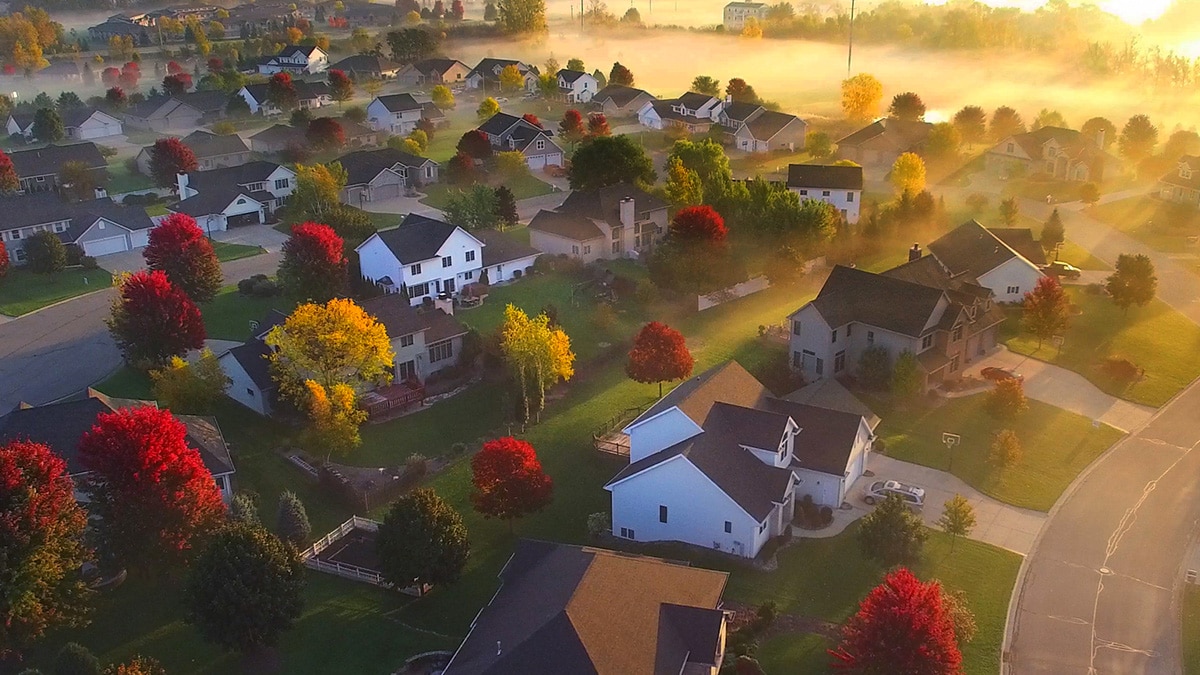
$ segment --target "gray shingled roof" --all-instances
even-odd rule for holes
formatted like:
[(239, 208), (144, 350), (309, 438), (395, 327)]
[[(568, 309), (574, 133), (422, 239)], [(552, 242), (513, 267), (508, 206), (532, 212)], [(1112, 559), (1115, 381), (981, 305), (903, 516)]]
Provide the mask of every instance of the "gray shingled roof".
[(697, 110), (705, 105), (710, 103), (715, 97), (709, 95), (696, 92), (686, 92), (673, 102), (679, 104), (690, 110)]
[(587, 217), (577, 213), (563, 213), (542, 209), (529, 221), (528, 229), (540, 231), (577, 241), (586, 241), (602, 237), (602, 233), (598, 226)]
[(831, 326), (836, 327), (853, 322), (860, 322), (916, 338), (923, 334), (944, 294), (943, 290), (839, 265), (834, 267), (818, 295), (811, 303)]
[(538, 250), (527, 244), (521, 243), (503, 233), (492, 230), (482, 230), (472, 234), (483, 242), (482, 259), (481, 266), (488, 267), (501, 264), (539, 254)]
[(445, 242), (458, 227), (447, 223), (410, 212), (397, 228), (381, 231), (376, 234), (402, 264), (413, 264), (434, 258)]
[(1019, 255), (1003, 241), (975, 220), (970, 220), (930, 243), (927, 247), (951, 273), (956, 276), (965, 274), (977, 278), (1013, 258)]
[(768, 409), (791, 418), (802, 430), (793, 439), (794, 466), (817, 471), (839, 477), (844, 476), (863, 419), (863, 415), (779, 399), (772, 398), (767, 402)]
[(153, 227), (153, 223), (143, 207), (122, 205), (105, 198), (72, 203), (64, 200), (59, 194), (52, 192), (43, 192), (0, 199), (0, 210), (4, 212), (3, 227), (25, 227), (62, 221), (69, 221), (68, 230), (57, 234), (64, 243), (73, 243), (99, 219), (103, 218), (131, 230), (143, 230)]
[(648, 92), (639, 89), (618, 84), (611, 84), (601, 89), (593, 98), (594, 102), (601, 103), (605, 100), (611, 100), (617, 107), (624, 107), (641, 95), (645, 95), (649, 96)]
[(620, 225), (619, 210), (621, 201), (633, 197), (635, 213), (640, 214), (667, 208), (668, 204), (657, 196), (653, 195), (630, 183), (620, 183), (615, 185), (588, 191), (578, 190), (570, 193), (556, 211), (584, 216), (605, 221), (614, 226)]
[(787, 186), (791, 188), (805, 188), (851, 190), (863, 190), (863, 170), (861, 166), (844, 166), (805, 164), (789, 164)]
[(181, 139), (183, 143), (192, 150), (197, 158), (207, 158), (240, 153), (249, 152), (249, 149), (238, 134), (218, 135), (202, 130), (198, 130)]
[(1022, 256), (1034, 264), (1040, 266), (1047, 265), (1045, 251), (1040, 242), (1034, 238), (1030, 228), (989, 228), (990, 232)]
[(584, 72), (576, 70), (569, 70), (564, 68), (558, 71), (557, 77), (564, 79), (568, 83), (573, 83), (581, 77), (588, 74)]
[(272, 349), (259, 340), (253, 339), (241, 345), (231, 348), (228, 353), (240, 365), (260, 391), (265, 392), (275, 389), (276, 384), (270, 375), (268, 358)]
[(347, 185), (358, 185), (367, 183), (374, 179), (381, 172), (398, 164), (408, 167), (419, 167), (433, 161), (427, 158), (420, 157), (389, 147), (375, 150), (363, 150), (351, 152), (339, 157), (338, 161), (347, 172)]
[(399, 93), (380, 96), (376, 97), (390, 113), (419, 109), (423, 107), (410, 93)]
[(522, 121), (522, 118), (499, 111), (478, 127), (479, 130), (492, 135), (501, 136), (515, 125)]
[(754, 138), (760, 141), (768, 141), (793, 122), (799, 121), (798, 117), (791, 114), (769, 110), (765, 110), (746, 125)]
[(392, 293), (364, 300), (360, 304), (364, 311), (375, 317), (378, 322), (383, 325), (389, 337), (394, 340), (402, 336), (424, 331), (426, 335), (425, 340), (427, 344), (465, 334), (468, 329), (441, 308), (429, 310), (412, 307), (408, 299), (398, 294)]
[(107, 161), (93, 142), (86, 142), (67, 145), (50, 145), (40, 148), (10, 152), (9, 156), (19, 177), (23, 178), (42, 175), (57, 174), (64, 163), (79, 160), (91, 169), (107, 168)]
[(397, 70), (403, 66), (380, 56), (361, 54), (357, 54), (345, 58), (329, 66), (329, 70), (341, 70), (345, 72), (372, 73), (379, 73)]

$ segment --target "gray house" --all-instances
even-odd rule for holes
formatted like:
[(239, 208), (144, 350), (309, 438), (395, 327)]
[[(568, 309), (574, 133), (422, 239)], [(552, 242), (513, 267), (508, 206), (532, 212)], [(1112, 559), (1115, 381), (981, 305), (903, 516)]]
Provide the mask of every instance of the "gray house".
[(129, 108), (123, 115), (123, 121), (126, 129), (146, 131), (163, 132), (196, 128), (204, 123), (205, 112), (178, 98), (161, 95), (149, 98)]
[[(241, 165), (249, 161), (251, 150), (237, 134), (218, 135), (202, 130), (198, 130), (181, 139), (183, 143), (193, 151), (198, 164), (197, 171), (204, 171)], [(139, 152), (135, 160), (139, 171), (145, 175), (151, 175), (151, 145)]]
[(423, 383), (434, 373), (458, 365), (462, 349), (462, 340), (468, 330), (443, 308), (431, 305), (414, 307), (401, 294), (386, 294), (361, 302), (362, 308), (384, 326), (391, 341), (395, 356), (394, 383), (413, 382)]
[(278, 387), (270, 374), (268, 360), (272, 350), (263, 341), (266, 335), (274, 326), (283, 324), (287, 317), (281, 312), (273, 310), (261, 321), (252, 323), (253, 336), (244, 343), (232, 348), (218, 358), (222, 370), (229, 379), (225, 395), (265, 417), (271, 415), (275, 407)]
[(438, 180), (439, 165), (431, 159), (415, 156), (393, 148), (355, 151), (342, 156), (338, 160), (347, 173), (347, 183), (341, 194), (341, 202), (359, 207), (366, 202), (399, 197), (403, 195), (407, 187), (431, 184)]
[(655, 100), (650, 94), (643, 90), (618, 84), (610, 84), (596, 93), (591, 102), (597, 109), (608, 117), (625, 116), (635, 116), (644, 105)]
[(106, 197), (84, 202), (72, 203), (64, 201), (57, 193), (44, 192), (0, 200), (0, 209), (5, 214), (0, 226), (0, 239), (4, 244), (10, 261), (16, 265), (23, 265), (27, 259), (23, 244), (35, 233), (40, 231), (53, 232), (66, 244), (76, 244), (85, 255), (98, 256), (134, 250), (147, 246), (149, 232), (155, 225), (143, 207), (125, 206), (116, 203)]
[(518, 151), (524, 155), (531, 170), (538, 170), (550, 165), (563, 165), (564, 151), (552, 140), (553, 132), (549, 130), (535, 125), (523, 118), (500, 112), (493, 115), (477, 129), (486, 134), (496, 152)]
[(53, 190), (58, 187), (58, 175), (63, 165), (69, 162), (82, 162), (96, 174), (101, 183), (107, 182), (107, 161), (93, 142), (65, 145), (50, 145), (40, 148), (13, 152), (9, 155), (19, 179), (21, 191), (28, 193)]

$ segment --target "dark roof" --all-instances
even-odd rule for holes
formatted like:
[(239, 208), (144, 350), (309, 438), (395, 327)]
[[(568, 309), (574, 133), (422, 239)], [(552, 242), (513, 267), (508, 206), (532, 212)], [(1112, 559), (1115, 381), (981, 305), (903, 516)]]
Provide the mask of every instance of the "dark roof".
[(260, 391), (265, 392), (274, 389), (276, 385), (269, 371), (269, 356), (272, 350), (264, 342), (254, 339), (230, 349), (227, 353), (240, 365)]
[(397, 70), (403, 66), (380, 56), (361, 54), (357, 54), (345, 58), (329, 66), (329, 70), (340, 70), (349, 72), (372, 73), (379, 73)]
[(426, 75), (436, 74), (442, 75), (456, 65), (462, 65), (465, 69), (467, 65), (455, 59), (441, 58), (432, 58), (416, 62), (412, 64), (415, 69)]
[(563, 79), (568, 83), (573, 83), (581, 77), (589, 74), (585, 72), (576, 70), (569, 70), (564, 68), (558, 71), (557, 76)]
[(376, 177), (381, 172), (398, 164), (408, 167), (419, 167), (431, 161), (427, 158), (420, 157), (390, 147), (374, 150), (361, 150), (348, 153), (337, 159), (347, 173), (347, 185), (356, 185), (368, 183)]
[(725, 615), (719, 608), (728, 573), (707, 570), (648, 557), (593, 548), (520, 539), (500, 575), (502, 585), (490, 603), (480, 612), (469, 634), (445, 671), (446, 675), (634, 673), (679, 675), (689, 662), (712, 665), (720, 640)]
[(211, 113), (224, 111), (231, 96), (220, 90), (198, 90), (192, 92), (188, 92), (175, 96), (177, 100), (204, 113)]
[(42, 192), (0, 199), (0, 210), (4, 212), (3, 227), (25, 227), (69, 220), (68, 230), (57, 234), (64, 243), (73, 243), (99, 219), (103, 218), (131, 230), (143, 230), (153, 227), (153, 222), (146, 212), (144, 207), (123, 205), (106, 198), (77, 202), (67, 202), (56, 192)]
[(837, 327), (853, 322), (860, 322), (916, 338), (923, 334), (944, 294), (942, 290), (883, 275), (837, 265), (833, 269), (812, 304), (831, 327)]
[(289, 125), (281, 124), (275, 124), (251, 136), (251, 140), (257, 139), (263, 142), (272, 144), (281, 143), (303, 142), (305, 138), (305, 134), (304, 130)]
[(77, 127), (85, 122), (97, 113), (102, 113), (111, 117), (108, 113), (104, 113), (96, 108), (86, 106), (69, 109), (62, 113), (61, 117), (66, 128)]
[(148, 97), (142, 101), (127, 108), (124, 112), (126, 117), (142, 119), (146, 119), (165, 106), (170, 105), (174, 108), (183, 103), (177, 99), (164, 95)]
[(602, 233), (598, 226), (587, 217), (577, 213), (563, 213), (542, 209), (529, 221), (528, 229), (540, 231), (577, 241), (585, 241), (602, 237)]
[(836, 476), (844, 476), (863, 419), (862, 415), (779, 399), (771, 398), (767, 403), (768, 408), (792, 419), (801, 429), (793, 440), (793, 466), (809, 469)]
[[(329, 95), (329, 88), (327, 83), (323, 81), (313, 82), (297, 79), (292, 79), (299, 100), (307, 100)], [(244, 87), (254, 100), (261, 103), (267, 100), (268, 83), (248, 84)]]
[(1046, 126), (1026, 133), (1016, 134), (1011, 137), (1032, 159), (1041, 159), (1044, 155), (1044, 144), (1052, 139), (1065, 147), (1071, 147), (1081, 142), (1081, 135), (1079, 131), (1060, 127)]
[(467, 328), (440, 308), (428, 309), (420, 309), (412, 307), (408, 299), (399, 294), (391, 293), (364, 300), (360, 304), (364, 311), (375, 317), (378, 322), (383, 325), (390, 339), (395, 340), (402, 336), (425, 331), (425, 342), (428, 344), (467, 333)]
[[(1160, 182), (1170, 185), (1174, 185), (1190, 189), (1200, 189), (1200, 157), (1191, 155), (1184, 155), (1179, 159), (1178, 166), (1167, 173), (1160, 178)], [(1190, 172), (1190, 176), (1186, 178), (1181, 175), (1185, 164)]]
[(592, 101), (601, 102), (606, 99), (612, 100), (614, 104), (620, 107), (624, 107), (641, 95), (649, 96), (648, 93), (642, 90), (618, 84), (611, 84), (601, 89), (594, 97)]
[(93, 142), (85, 142), (68, 145), (50, 145), (36, 149), (15, 151), (9, 154), (19, 177), (28, 177), (42, 175), (56, 174), (66, 162), (77, 161), (85, 163), (89, 168), (96, 169), (107, 167), (107, 162)]
[(51, 61), (49, 66), (40, 70), (35, 73), (35, 78), (39, 76), (44, 77), (48, 76), (53, 77), (82, 77), (85, 69), (83, 64), (74, 60), (63, 59)]
[(571, 192), (557, 210), (562, 213), (576, 214), (605, 221), (614, 226), (620, 225), (619, 211), (621, 201), (630, 198), (634, 199), (635, 213), (643, 213), (667, 208), (668, 204), (658, 197), (649, 193), (630, 183), (620, 183), (615, 185), (588, 191), (579, 190)]
[(639, 416), (628, 427), (657, 415), (673, 407), (677, 407), (698, 424), (706, 418), (712, 406), (719, 401), (745, 407), (757, 407), (770, 395), (767, 389), (735, 361), (730, 361), (684, 381)]
[(445, 113), (432, 102), (421, 103), (422, 112), (421, 115), (424, 119), (432, 121), (443, 120), (446, 118)]
[(723, 107), (722, 112), (728, 119), (739, 121), (744, 121), (756, 112), (762, 109), (762, 105), (744, 102), (734, 102), (732, 103), (726, 103)]
[(966, 275), (978, 277), (1019, 255), (1003, 241), (975, 220), (970, 220), (930, 243), (927, 247), (949, 271), (953, 275)]
[(709, 95), (696, 92), (686, 92), (673, 102), (679, 104), (690, 110), (696, 110), (713, 101), (715, 97)]
[(514, 116), (503, 112), (498, 112), (478, 127), (479, 130), (492, 135), (500, 136), (523, 120), (519, 117)]
[(436, 257), (438, 252), (457, 227), (447, 223), (410, 212), (403, 220), (397, 228), (381, 231), (376, 234), (400, 262), (404, 264), (418, 263)]
[(989, 228), (990, 232), (1022, 256), (1034, 264), (1040, 266), (1046, 265), (1045, 251), (1039, 242), (1033, 236), (1031, 229), (1027, 228)]
[(254, 331), (253, 337), (262, 340), (272, 329), (285, 323), (289, 315), (277, 309), (270, 309), (265, 317), (261, 319), (257, 322), (258, 326)]
[(179, 201), (167, 207), (172, 211), (189, 215), (196, 219), (221, 212), (231, 204), (234, 200), (243, 195), (261, 203), (269, 202), (272, 198), (272, 194), (259, 191), (251, 191), (235, 183), (224, 183), (205, 186), (199, 189), (197, 194)]
[(503, 233), (492, 230), (481, 230), (473, 233), (484, 245), (481, 266), (488, 267), (501, 264), (539, 254), (538, 250), (527, 244), (522, 243)]
[(206, 465), (212, 474), (217, 475), (234, 472), (234, 466), (229, 449), (221, 432), (216, 418), (209, 416), (183, 415), (176, 415), (177, 419), (183, 423), (187, 429), (187, 438), (190, 445), (200, 451)]
[(225, 185), (244, 185), (264, 181), (281, 166), (278, 163), (262, 160), (256, 160), (239, 165), (200, 172), (189, 172), (189, 186), (201, 190), (211, 187)]
[(384, 106), (389, 112), (398, 112), (419, 109), (423, 106), (418, 102), (410, 93), (401, 93), (380, 96), (376, 97)]
[(311, 58), (312, 53), (318, 49), (316, 46), (292, 45), (283, 47), (276, 56), (289, 57), (298, 53)]
[(887, 135), (893, 142), (896, 147), (906, 150), (911, 149), (923, 143), (928, 136), (933, 125), (922, 121), (912, 121), (887, 118), (877, 121), (835, 142), (839, 146), (855, 146), (880, 136)]
[(10, 113), (9, 118), (13, 121), (23, 130), (28, 129), (32, 124), (36, 114), (32, 112), (25, 113), (19, 112), (15, 111)]
[(800, 120), (796, 115), (770, 110), (766, 110), (747, 123), (747, 127), (755, 139), (763, 141), (768, 141), (790, 124)]
[(183, 143), (191, 149), (197, 158), (202, 158), (249, 152), (249, 149), (238, 134), (219, 135), (198, 129), (182, 139)]
[(791, 188), (824, 188), (844, 190), (862, 190), (864, 181), (862, 166), (842, 166), (807, 164), (789, 164), (787, 186)]
[(509, 59), (489, 58), (483, 59), (473, 68), (468, 76), (476, 74), (483, 76), (485, 80), (495, 81), (498, 77), (496, 70), (497, 65), (501, 69), (511, 65), (516, 66), (519, 71), (523, 75), (528, 72), (539, 73), (538, 68), (516, 60)]

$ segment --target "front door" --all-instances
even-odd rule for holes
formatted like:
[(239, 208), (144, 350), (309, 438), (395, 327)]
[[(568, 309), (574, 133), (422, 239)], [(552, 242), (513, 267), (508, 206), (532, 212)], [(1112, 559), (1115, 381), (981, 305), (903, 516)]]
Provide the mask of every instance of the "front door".
[(455, 280), (452, 278), (443, 281), (443, 291), (445, 294), (452, 295), (455, 291)]

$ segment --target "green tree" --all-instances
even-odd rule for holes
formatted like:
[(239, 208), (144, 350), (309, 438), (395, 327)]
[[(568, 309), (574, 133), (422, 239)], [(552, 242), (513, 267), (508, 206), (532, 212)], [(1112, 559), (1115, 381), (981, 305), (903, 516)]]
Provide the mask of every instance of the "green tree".
[(914, 353), (904, 349), (897, 358), (889, 379), (889, 385), (892, 393), (898, 400), (909, 400), (913, 399), (922, 393), (924, 386), (924, 379), (921, 374), (919, 364)]
[(1099, 201), (1101, 195), (1098, 186), (1092, 182), (1088, 182), (1081, 186), (1079, 194), (1081, 201), (1089, 206), (1094, 205)]
[(1007, 227), (1011, 227), (1015, 224), (1019, 214), (1019, 205), (1016, 197), (1010, 197), (1001, 201), (999, 208), (1001, 218), (1003, 222)]
[(188, 414), (210, 414), (214, 406), (223, 396), (231, 380), (225, 374), (216, 355), (206, 347), (194, 362), (189, 362), (177, 356), (172, 357), (166, 365), (149, 373), (155, 400), (175, 413)]
[(261, 526), (261, 522), (254, 496), (245, 492), (239, 492), (233, 496), (230, 502), (229, 509), (229, 515), (230, 519), (236, 522), (259, 526)]
[(1046, 127), (1069, 128), (1064, 116), (1056, 110), (1044, 108), (1040, 111), (1031, 125), (1031, 129), (1035, 130)]
[(669, 157), (666, 166), (667, 179), (664, 188), (664, 194), (669, 204), (676, 210), (690, 206), (700, 205), (703, 201), (703, 189), (698, 174), (694, 171), (683, 166), (682, 160), (678, 157)]
[(1043, 249), (1047, 251), (1055, 250), (1058, 246), (1065, 242), (1065, 227), (1061, 217), (1057, 208), (1055, 208), (1043, 226), (1040, 238), (1040, 242)]
[(586, 72), (583, 60), (578, 58), (569, 58), (565, 67), (568, 70), (572, 70), (582, 72)]
[(32, 127), (32, 135), (39, 141), (50, 143), (55, 143), (65, 138), (65, 128), (63, 120), (58, 111), (51, 107), (47, 107), (36, 110)]
[(289, 200), (289, 207), (296, 216), (298, 220), (302, 218), (319, 222), (323, 221), (323, 216), (341, 206), (340, 195), (348, 178), (346, 171), (338, 161), (326, 164), (305, 165), (297, 164), (295, 168), (296, 176), (296, 187)]
[(280, 494), (277, 507), (276, 529), (281, 539), (298, 547), (306, 546), (311, 536), (311, 526), (304, 505), (297, 495), (289, 490)]
[(870, 346), (863, 350), (859, 358), (857, 373), (859, 380), (867, 387), (872, 389), (881, 390), (889, 385), (892, 375), (891, 359), (887, 349), (881, 346)]
[(496, 189), (496, 212), (499, 223), (503, 226), (512, 226), (517, 224), (519, 217), (514, 193), (507, 187), (502, 185)]
[(694, 78), (691, 85), (691, 90), (703, 94), (715, 97), (720, 96), (720, 81), (712, 77), (705, 75), (699, 75)]
[(805, 148), (809, 155), (816, 159), (823, 159), (833, 155), (833, 143), (831, 138), (828, 133), (817, 131), (811, 131), (806, 134), (805, 144)]
[(1106, 151), (1117, 139), (1117, 131), (1115, 125), (1110, 121), (1103, 117), (1093, 117), (1085, 122), (1080, 129), (1080, 133), (1085, 139), (1097, 143)]
[(998, 420), (1011, 421), (1028, 409), (1028, 403), (1023, 390), (1023, 384), (1019, 379), (1010, 377), (997, 381), (987, 396), (985, 406), (989, 414)]
[(920, 516), (912, 512), (899, 495), (891, 494), (861, 520), (858, 532), (859, 541), (865, 556), (876, 561), (885, 567), (914, 562), (918, 559), (928, 535)]
[(475, 185), (463, 191), (453, 192), (443, 210), (448, 223), (470, 230), (494, 229), (500, 222), (497, 192), (490, 187), (485, 185)]
[(1136, 305), (1140, 307), (1144, 306), (1153, 300), (1157, 289), (1157, 279), (1153, 262), (1145, 254), (1119, 254), (1115, 272), (1106, 279), (1105, 286), (1114, 303), (1127, 313), (1130, 306)]
[(1157, 143), (1158, 137), (1158, 129), (1153, 124), (1148, 116), (1141, 114), (1130, 117), (1121, 132), (1118, 142), (1118, 146), (1121, 156), (1133, 163), (1137, 163), (1151, 155)]
[(926, 106), (920, 96), (914, 92), (909, 91), (895, 95), (888, 109), (889, 117), (905, 121), (918, 121), (923, 120), (926, 113)]
[(87, 648), (77, 642), (69, 642), (60, 649), (56, 654), (52, 668), (52, 675), (101, 675), (102, 669), (99, 659)]
[(956, 493), (953, 497), (945, 502), (943, 506), (944, 510), (942, 516), (938, 519), (937, 524), (944, 532), (952, 537), (952, 551), (958, 537), (967, 536), (972, 532), (977, 522), (973, 507), (965, 497)]
[(732, 171), (727, 157), (721, 144), (709, 138), (696, 141), (684, 139), (675, 141), (668, 156), (668, 161), (673, 158), (678, 158), (685, 168), (695, 172), (699, 178), (702, 185), (703, 203), (712, 204), (719, 203), (729, 193), (732, 182)]
[(497, 0), (496, 7), (499, 24), (506, 33), (524, 33), (543, 32), (547, 29), (545, 0)]
[(962, 136), (957, 127), (950, 123), (942, 122), (933, 125), (925, 144), (925, 154), (932, 159), (939, 160), (952, 159), (957, 157), (962, 143)]
[(420, 28), (406, 28), (387, 33), (386, 38), (394, 60), (402, 64), (410, 64), (432, 56), (438, 49), (438, 39), (431, 31)]
[(626, 182), (630, 183), (653, 184), (656, 179), (652, 161), (643, 147), (629, 135), (590, 137), (580, 143), (573, 156), (568, 173), (571, 189), (576, 190), (593, 190)]
[(514, 92), (520, 90), (525, 84), (525, 78), (515, 64), (510, 64), (502, 69), (498, 78), (501, 90), (507, 92)]
[(385, 579), (399, 588), (428, 584), (443, 585), (453, 583), (459, 579), (470, 552), (468, 533), (459, 513), (430, 488), (419, 488), (403, 496), (393, 503), (379, 528), (376, 546), (380, 571)]
[(33, 234), (25, 240), (24, 247), (28, 269), (36, 274), (55, 275), (65, 269), (67, 261), (67, 254), (66, 249), (60, 238), (52, 232), (42, 231)]
[(969, 105), (964, 107), (954, 115), (952, 123), (958, 130), (963, 141), (967, 143), (972, 144), (982, 141), (986, 137), (987, 129), (987, 114), (981, 106)]
[(1000, 106), (993, 111), (991, 118), (989, 131), (993, 141), (1000, 141), (1010, 136), (1025, 132), (1025, 125), (1019, 113), (1011, 107), (1005, 106)]
[(1001, 468), (1010, 468), (1020, 462), (1023, 453), (1019, 439), (1014, 431), (1010, 429), (1004, 429), (997, 432), (993, 437), (989, 452), (989, 460), (992, 464)]

